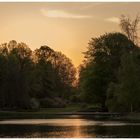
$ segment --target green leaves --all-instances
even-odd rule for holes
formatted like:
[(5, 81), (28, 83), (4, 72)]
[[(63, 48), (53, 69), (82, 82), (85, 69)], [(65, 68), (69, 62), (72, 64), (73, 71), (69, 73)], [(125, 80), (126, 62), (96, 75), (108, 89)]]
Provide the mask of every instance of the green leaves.
[[(113, 92), (113, 96), (114, 96), (112, 99), (113, 101), (114, 97), (116, 97), (116, 102), (113, 104), (117, 103), (115, 104), (119, 103), (123, 105), (122, 108), (122, 110), (129, 112), (132, 111), (137, 111), (139, 110), (140, 100), (140, 65), (139, 60), (140, 62), (140, 52), (139, 47), (132, 52), (128, 54), (128, 53), (123, 55), (121, 59), (121, 66), (119, 72), (118, 78), (118, 82), (116, 84), (115, 82), (115, 87)], [(113, 108), (114, 112), (116, 109), (117, 108)], [(112, 86), (109, 87), (112, 88)], [(132, 108), (133, 106), (133, 110)]]
[(95, 104), (97, 103), (101, 104), (102, 107), (105, 108), (105, 104), (107, 96), (107, 93), (110, 83), (118, 81), (117, 80), (117, 76), (121, 61), (121, 58), (124, 53), (128, 53), (132, 51), (135, 47), (133, 42), (132, 42), (124, 35), (120, 33), (110, 33), (102, 35), (98, 38), (92, 38), (90, 42), (89, 41), (89, 46), (87, 52), (83, 53), (85, 54), (85, 59), (83, 67), (80, 72), (79, 87), (80, 85), (81, 92), (83, 99), (87, 102), (91, 102)]

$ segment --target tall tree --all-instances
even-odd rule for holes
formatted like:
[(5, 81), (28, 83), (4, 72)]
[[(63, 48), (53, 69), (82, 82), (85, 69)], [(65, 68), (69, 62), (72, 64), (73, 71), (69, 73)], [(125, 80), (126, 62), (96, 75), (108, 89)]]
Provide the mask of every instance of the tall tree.
[[(38, 65), (42, 66), (40, 68), (44, 65), (47, 69), (48, 66), (48, 70), (43, 68), (44, 69), (44, 72), (48, 72), (51, 74), (47, 74), (46, 81), (46, 83), (48, 78), (48, 86), (50, 82), (54, 84), (50, 84), (53, 86), (54, 92), (56, 92), (57, 95), (61, 97), (69, 97), (70, 89), (73, 85), (75, 78), (76, 71), (70, 59), (68, 58), (63, 54), (59, 52), (57, 52), (51, 49), (47, 46), (43, 46), (39, 49), (35, 50), (35, 57), (37, 61), (37, 65), (40, 66)], [(45, 78), (44, 74), (42, 78)], [(40, 71), (42, 74), (43, 70)], [(51, 76), (52, 78), (49, 80), (49, 79)], [(46, 89), (47, 91), (47, 88)]]
[(108, 97), (107, 104), (110, 111), (126, 111), (128, 112), (139, 111), (140, 101), (140, 63), (140, 50), (138, 47), (136, 50), (128, 54), (124, 54), (122, 57), (121, 61), (121, 65), (118, 76), (118, 82), (113, 84), (113, 82), (110, 86), (108, 93)]
[(28, 82), (29, 80), (29, 76), (31, 71), (32, 63), (30, 56), (31, 56), (31, 51), (27, 46), (26, 44), (22, 43), (18, 43), (15, 41), (11, 41), (7, 44), (5, 44), (1, 46), (1, 52), (4, 52), (3, 55), (7, 61), (6, 64), (6, 68), (5, 70), (6, 72), (4, 80), (4, 88), (3, 93), (5, 97), (5, 107), (10, 108), (30, 108), (30, 102), (29, 91), (30, 87)]
[(83, 77), (80, 81), (82, 88), (82, 93), (87, 96), (89, 96), (86, 94), (90, 94), (93, 98), (89, 98), (90, 101), (93, 102), (101, 104), (102, 108), (106, 107), (105, 106), (106, 96), (108, 87), (110, 82), (115, 82), (117, 79), (116, 74), (117, 76), (118, 69), (120, 65), (120, 59), (124, 52), (127, 52), (125, 53), (132, 51), (135, 47), (135, 46), (132, 41), (131, 41), (124, 35), (120, 33), (108, 33), (110, 34), (105, 34), (101, 36), (98, 38), (92, 38), (91, 42), (90, 40), (88, 51), (84, 53), (85, 55), (85, 62), (83, 71), (81, 71), (80, 76)]
[(38, 92), (37, 96), (40, 98), (48, 97), (53, 96), (54, 86), (54, 70), (52, 64), (53, 57), (52, 57), (54, 53), (54, 50), (53, 50), (47, 46), (41, 46), (40, 48), (35, 50), (34, 55), (35, 53), (36, 65), (37, 74), (36, 72), (37, 76), (38, 74), (38, 79), (36, 79), (37, 83), (39, 84), (39, 88), (40, 90), (36, 89), (38, 90)]
[(70, 59), (68, 58), (63, 54), (59, 52), (56, 52), (57, 59), (55, 61), (55, 70), (57, 74), (59, 77), (58, 76), (59, 80), (60, 81), (56, 81), (57, 90), (59, 87), (60, 94), (59, 92), (60, 96), (68, 98), (71, 94), (72, 89), (74, 86), (74, 85), (76, 78), (76, 70), (72, 63)]

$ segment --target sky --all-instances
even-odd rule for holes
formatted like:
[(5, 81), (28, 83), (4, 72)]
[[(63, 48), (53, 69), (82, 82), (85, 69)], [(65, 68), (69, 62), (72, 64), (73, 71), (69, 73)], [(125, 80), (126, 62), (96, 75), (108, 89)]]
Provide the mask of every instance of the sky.
[(79, 3), (69, 2), (61, 2), (53, 3), (49, 2), (39, 3), (4, 3), (0, 2), (0, 43), (8, 42), (11, 40), (15, 40), (18, 42), (24, 42), (33, 50), (43, 45), (46, 45), (57, 51), (61, 51), (63, 53), (72, 60), (73, 63), (76, 67), (83, 62), (84, 57), (82, 52), (87, 51), (88, 43), (91, 38), (98, 37), (103, 34), (109, 32), (113, 32), (120, 31), (119, 23), (119, 19), (122, 14), (129, 16), (133, 19), (140, 11), (140, 3), (121, 3), (102, 3), (86, 2), (88, 3), (83, 2)]

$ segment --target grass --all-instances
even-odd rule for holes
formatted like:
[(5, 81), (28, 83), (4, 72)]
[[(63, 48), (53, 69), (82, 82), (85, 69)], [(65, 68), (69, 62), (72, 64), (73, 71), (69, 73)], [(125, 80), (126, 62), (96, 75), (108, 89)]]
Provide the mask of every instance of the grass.
[(140, 113), (136, 112), (138, 113), (134, 112), (132, 113), (128, 113), (127, 116), (125, 116), (126, 119), (131, 120), (140, 120)]
[[(50, 118), (63, 117), (61, 116), (65, 117), (67, 116), (62, 116), (67, 113), (71, 113), (73, 114), (78, 111), (83, 109), (80, 104), (73, 104), (71, 105), (70, 105), (64, 108), (41, 108), (40, 110), (36, 111), (0, 111), (0, 118), (1, 120), (6, 119), (39, 119)], [(124, 116), (118, 117), (119, 120), (135, 120), (140, 121), (140, 113), (128, 113), (128, 114)], [(90, 105), (85, 108), (92, 108), (95, 106)], [(59, 115), (57, 114), (62, 113)]]
[(60, 113), (73, 113), (78, 111), (79, 109), (80, 111), (80, 105), (77, 105), (74, 104), (70, 105), (64, 108), (42, 108), (38, 111), (29, 111), (31, 112), (27, 111), (0, 111), (0, 119), (18, 119), (23, 118), (21, 119), (26, 118), (24, 119), (29, 118), (47, 118), (52, 115), (54, 115)]
[(46, 112), (49, 114), (55, 113), (59, 113), (62, 112), (60, 113), (69, 112), (74, 112), (79, 111), (81, 107), (79, 106), (81, 105), (77, 105), (74, 104), (70, 105), (64, 108), (53, 108), (41, 109), (41, 112), (45, 111)]

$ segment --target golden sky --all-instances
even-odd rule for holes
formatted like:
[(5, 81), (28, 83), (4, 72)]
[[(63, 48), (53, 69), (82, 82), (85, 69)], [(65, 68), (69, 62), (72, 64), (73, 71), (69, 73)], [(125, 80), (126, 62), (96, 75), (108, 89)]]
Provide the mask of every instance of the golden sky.
[(140, 13), (140, 3), (96, 3), (92, 2), (86, 3), (83, 2), (79, 3), (67, 3), (61, 2), (53, 3), (48, 2), (44, 3), (0, 3), (0, 43), (4, 43), (14, 39), (18, 42), (24, 42), (33, 50), (40, 47), (42, 45), (47, 45), (57, 51), (62, 51), (66, 55), (72, 60), (76, 67), (82, 62), (83, 56), (82, 52), (85, 51), (89, 41), (91, 37), (96, 37), (104, 33), (109, 32), (116, 31), (120, 31), (119, 26), (119, 18), (121, 14), (128, 15), (132, 18), (138, 13)]

